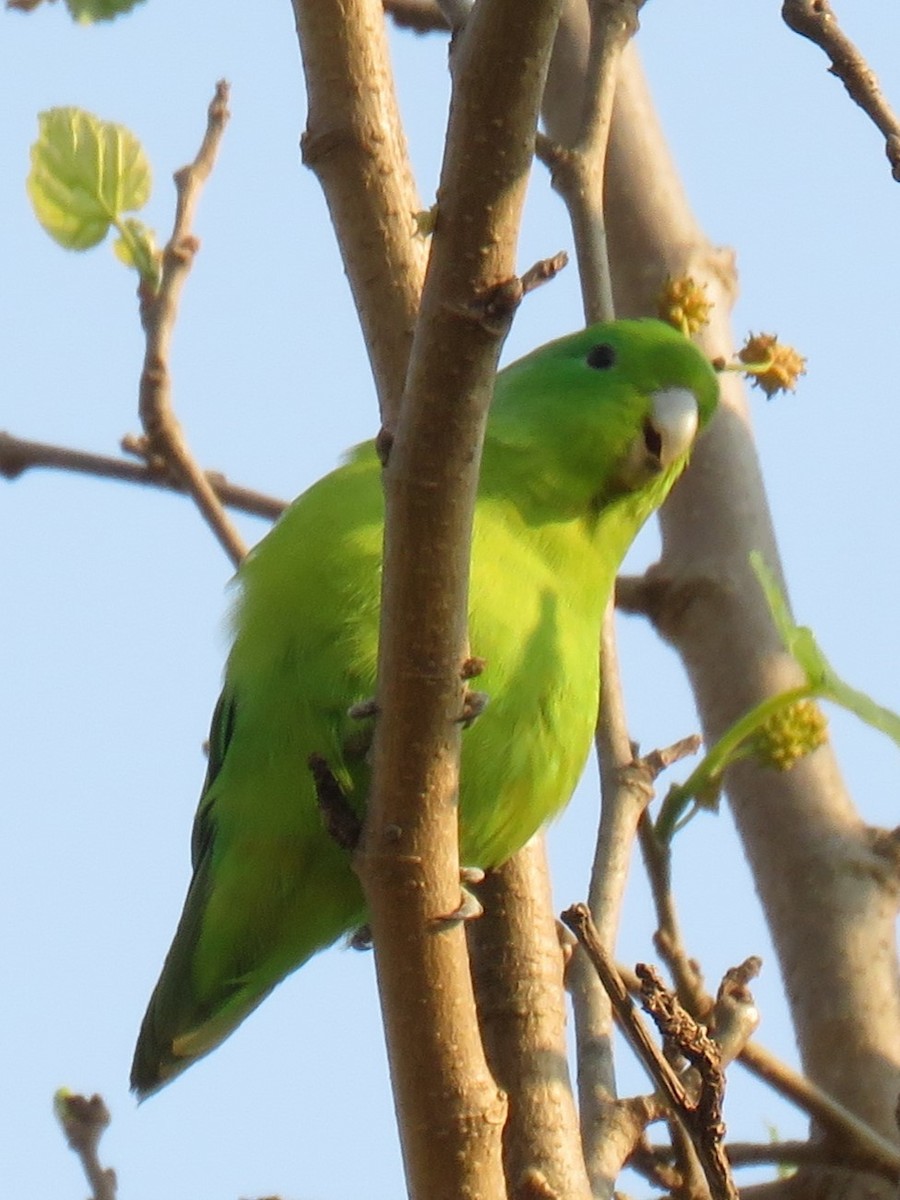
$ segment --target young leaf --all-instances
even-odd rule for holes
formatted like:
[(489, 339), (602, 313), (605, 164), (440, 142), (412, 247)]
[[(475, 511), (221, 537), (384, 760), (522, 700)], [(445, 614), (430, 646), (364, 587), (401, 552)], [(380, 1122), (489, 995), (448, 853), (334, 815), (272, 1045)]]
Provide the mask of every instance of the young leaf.
[(139, 141), (124, 127), (100, 119), (76, 107), (53, 108), (39, 115), (39, 135), (31, 150), (31, 169), (26, 183), (37, 219), (54, 240), (68, 249), (83, 250), (102, 242), (112, 223), (118, 223), (123, 213), (139, 209), (147, 202), (151, 187), (150, 167)]
[(98, 21), (111, 20), (130, 11), (143, 0), (66, 0), (68, 8), (73, 19), (82, 24), (89, 24)]
[(751, 754), (764, 765), (784, 770), (826, 740), (824, 720), (810, 701), (827, 700), (855, 714), (862, 721), (890, 737), (900, 748), (900, 717), (843, 681), (831, 667), (809, 627), (796, 625), (773, 574), (757, 551), (750, 553), (750, 563), (762, 587), (779, 636), (806, 676), (805, 684), (765, 700), (741, 717), (716, 743), (684, 784), (673, 786), (664, 801), (655, 825), (657, 836), (666, 843), (700, 807), (716, 808), (717, 789), (728, 766)]
[(137, 270), (141, 276), (154, 290), (158, 287), (160, 274), (160, 253), (156, 245), (154, 231), (135, 218), (125, 218), (119, 226), (120, 236), (113, 244), (114, 253), (126, 265)]

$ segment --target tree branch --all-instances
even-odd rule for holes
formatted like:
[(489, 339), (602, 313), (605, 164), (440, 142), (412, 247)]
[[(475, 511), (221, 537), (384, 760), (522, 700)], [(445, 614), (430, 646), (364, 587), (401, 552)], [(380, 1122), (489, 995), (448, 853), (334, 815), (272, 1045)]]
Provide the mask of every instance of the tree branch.
[(380, 0), (293, 0), (308, 95), (307, 126), (300, 143), (304, 162), (313, 169), (323, 189), (370, 358), (384, 425), (391, 430), (396, 420), (407, 371), (427, 255), (427, 241), (415, 235), (414, 214), (422, 209), (415, 186), (397, 105)]
[(163, 251), (161, 277), (158, 291), (153, 292), (145, 285), (141, 285), (141, 317), (146, 337), (146, 350), (139, 391), (139, 410), (145, 438), (140, 448), (149, 466), (160, 460), (174, 477), (181, 480), (234, 565), (238, 565), (246, 553), (246, 546), (227, 515), (214, 489), (190, 451), (184, 433), (172, 407), (169, 353), (181, 292), (200, 244), (192, 231), (194, 213), (200, 192), (213, 167), (228, 116), (228, 85), (220, 80), (208, 111), (207, 129), (194, 162), (174, 173), (177, 198), (173, 233)]
[(54, 1110), (65, 1134), (68, 1144), (78, 1157), (92, 1191), (91, 1200), (117, 1200), (117, 1181), (115, 1171), (101, 1166), (98, 1149), (100, 1138), (110, 1123), (110, 1115), (103, 1098), (96, 1094), (89, 1098), (61, 1090), (54, 1098)]
[[(824, 745), (784, 774), (745, 762), (730, 769), (726, 782), (729, 799), (779, 956), (806, 1073), (886, 1139), (897, 1140), (894, 1107), (900, 1084), (897, 1044), (900, 1004), (895, 937), (896, 899), (883, 884), (867, 834), (841, 779), (831, 747)], [(664, 554), (647, 578), (657, 630), (676, 646), (686, 664), (707, 740), (713, 741), (754, 704), (799, 682), (799, 669), (784, 652), (749, 564), (749, 550), (756, 548), (776, 570), (779, 561), (741, 388), (735, 378), (724, 378), (719, 413), (660, 515)], [(659, 282), (669, 274), (705, 281), (715, 306), (703, 345), (711, 357), (729, 357), (731, 342), (726, 320), (734, 285), (729, 254), (710, 247), (695, 224), (669, 158), (636, 58), (627, 54), (617, 96), (607, 184), (607, 215), (611, 231), (618, 308), (623, 316), (652, 313)], [(802, 905), (788, 882), (804, 879)]]
[(849, 1144), (856, 1148), (849, 1151), (853, 1158), (857, 1155), (867, 1163), (869, 1168), (895, 1181), (900, 1180), (900, 1149), (811, 1081), (792, 1069), (758, 1043), (748, 1042), (739, 1056), (739, 1061), (750, 1071), (814, 1118), (829, 1135), (828, 1141), (838, 1147)]
[[(185, 483), (172, 477), (162, 463), (143, 463), (76, 450), (71, 448), (19, 439), (0, 430), (0, 475), (12, 480), (32, 468), (48, 468), (154, 487), (184, 494), (188, 491)], [(276, 520), (288, 505), (286, 501), (231, 483), (220, 473), (208, 470), (205, 475), (216, 495), (223, 504), (255, 516)]]
[[(544, 0), (481, 0), (458, 40), (454, 61), (454, 93), (431, 257), (399, 424), (385, 473), (387, 515), (373, 781), (362, 848), (356, 860), (368, 900), (388, 1047), (410, 1191), (414, 1197), (501, 1196), (504, 1191), (500, 1139), (506, 1105), (487, 1069), (478, 1034), (464, 934), (440, 921), (459, 904), (456, 793), (465, 627), (470, 532), (482, 432), (501, 340), (513, 312), (501, 299), (514, 271), (515, 237), (529, 169), (537, 111), (559, 7)], [(363, 40), (352, 76), (332, 76), (328, 86), (356, 95), (355, 79), (374, 70), (377, 88), (387, 69), (383, 61), (371, 64), (372, 39), (382, 42), (371, 7), (296, 2), (311, 100), (310, 118), (317, 168), (356, 152), (376, 166), (382, 143), (391, 141), (394, 116), (379, 114), (389, 133), (347, 146), (347, 128), (332, 130), (331, 152), (324, 154), (323, 129), (312, 99), (323, 80), (314, 78), (307, 31), (341, 44), (350, 37), (344, 26), (359, 20)], [(391, 372), (408, 329), (386, 320), (374, 333), (373, 360), (382, 364), (382, 399), (392, 394)], [(384, 194), (368, 224), (385, 229)], [(360, 223), (358, 188), (347, 221)], [(378, 277), (384, 287), (398, 268), (393, 261)], [(394, 358), (377, 344), (380, 334), (391, 341)], [(372, 315), (357, 296), (365, 325)]]
[(509, 1097), (510, 1113), (504, 1133), (504, 1164), (511, 1195), (515, 1195), (532, 1172), (543, 1178), (551, 1195), (572, 1200), (589, 1200), (591, 1193), (583, 1156), (567, 1060), (565, 994), (563, 988), (563, 959), (552, 904), (544, 838), (537, 837), (498, 870), (489, 872), (477, 891), (486, 911), (467, 927), (481, 1030), (488, 1062), (495, 1079)]
[[(566, 5), (549, 74), (543, 114), (550, 136), (539, 140), (539, 152), (551, 169), (552, 183), (566, 204), (574, 234), (586, 321), (610, 320), (615, 316), (603, 201), (603, 183), (618, 64), (623, 49), (636, 30), (641, 0), (594, 0), (589, 5), (589, 25), (585, 36), (583, 6)], [(625, 781), (633, 756), (620, 680), (615, 638), (612, 600), (604, 616), (599, 645), (601, 692), (595, 741), (600, 769), (602, 808), (589, 892), (589, 906), (607, 950), (614, 947), (637, 821), (649, 794)], [(582, 1139), (594, 1196), (612, 1196), (621, 1161), (615, 1157), (621, 1141), (612, 1133), (620, 1118), (614, 1103), (616, 1093), (612, 1046), (612, 1021), (609, 1000), (581, 953), (576, 951), (568, 976), (575, 1018)], [(577, 44), (585, 53), (569, 54)]]
[(857, 47), (841, 29), (828, 0), (784, 0), (781, 16), (790, 29), (816, 43), (830, 59), (829, 72), (840, 79), (851, 98), (869, 117), (885, 138), (885, 149), (894, 179), (900, 182), (900, 121), (882, 93), (876, 76)]
[[(838, 1145), (852, 1144), (854, 1156), (867, 1163), (870, 1169), (891, 1178), (900, 1178), (900, 1150), (821, 1089), (749, 1038), (753, 1031), (748, 1025), (745, 1011), (740, 1014), (735, 1045), (726, 1026), (729, 1020), (730, 987), (740, 989), (743, 983), (737, 971), (727, 973), (715, 1002), (706, 990), (697, 964), (689, 955), (682, 941), (669, 879), (670, 850), (656, 838), (651, 821), (644, 815), (640, 828), (641, 842), (657, 913), (658, 929), (654, 943), (675, 978), (679, 1000), (698, 1019), (712, 1022), (718, 1044), (727, 1046), (726, 1059), (735, 1056), (750, 1071), (814, 1118)], [(756, 973), (759, 960), (748, 960), (743, 974)], [(636, 979), (629, 987), (637, 987)]]

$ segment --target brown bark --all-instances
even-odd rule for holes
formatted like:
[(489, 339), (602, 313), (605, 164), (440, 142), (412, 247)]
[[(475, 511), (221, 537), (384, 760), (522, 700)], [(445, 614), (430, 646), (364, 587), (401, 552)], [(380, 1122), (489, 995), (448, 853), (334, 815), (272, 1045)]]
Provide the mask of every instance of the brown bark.
[(406, 374), (427, 255), (426, 241), (414, 236), (414, 215), (420, 208), (395, 94), (380, 0), (293, 0), (308, 94), (307, 126), (301, 142), (304, 162), (314, 170), (322, 186), (363, 331), (385, 424), (396, 418)]
[[(502, 290), (514, 274), (516, 233), (532, 154), (535, 123), (559, 6), (541, 1), (483, 0), (455, 47), (453, 101), (431, 255), (399, 422), (385, 474), (387, 510), (378, 702), (379, 712), (367, 830), (358, 864), (369, 904), (389, 1053), (410, 1193), (431, 1198), (504, 1195), (500, 1136), (506, 1105), (486, 1067), (478, 1032), (463, 932), (440, 921), (459, 905), (456, 799), (471, 520), (483, 427), (500, 345), (513, 310)], [(298, 4), (301, 36), (321, 17), (321, 6)], [(386, 270), (379, 285), (359, 305), (380, 304), (390, 277)], [(351, 228), (360, 216), (349, 209), (342, 216)], [(364, 328), (381, 316), (363, 312)], [(372, 217), (384, 221), (384, 200)]]
[(580, 1141), (578, 1119), (569, 1076), (566, 1037), (566, 1010), (563, 983), (564, 958), (554, 917), (543, 837), (534, 839), (499, 870), (489, 873), (479, 892), (486, 914), (467, 928), (476, 983), (479, 1020), (492, 1074), (509, 1096), (510, 1110), (504, 1134), (504, 1163), (511, 1195), (525, 1194), (524, 1182), (539, 1175), (552, 1195), (572, 1200), (591, 1197)]

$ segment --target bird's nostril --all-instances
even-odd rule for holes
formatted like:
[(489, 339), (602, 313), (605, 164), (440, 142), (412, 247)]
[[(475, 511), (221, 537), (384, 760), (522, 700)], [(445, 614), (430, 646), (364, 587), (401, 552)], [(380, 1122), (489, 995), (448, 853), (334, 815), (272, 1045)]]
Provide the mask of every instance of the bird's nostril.
[(657, 460), (661, 460), (662, 448), (662, 438), (659, 432), (653, 424), (649, 420), (644, 423), (643, 433), (645, 446), (650, 455)]

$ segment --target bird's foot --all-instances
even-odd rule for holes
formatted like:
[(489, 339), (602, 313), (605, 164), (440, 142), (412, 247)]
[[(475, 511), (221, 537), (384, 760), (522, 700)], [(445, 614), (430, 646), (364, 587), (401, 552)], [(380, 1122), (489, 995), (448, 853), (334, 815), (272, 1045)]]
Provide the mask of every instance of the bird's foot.
[(478, 918), (483, 914), (484, 910), (480, 902), (466, 885), (476, 885), (482, 882), (485, 876), (484, 871), (479, 868), (461, 868), (460, 873), (461, 896), (459, 905), (451, 913), (435, 918), (433, 923), (441, 929), (450, 929), (463, 922)]
[(462, 711), (457, 720), (464, 729), (468, 729), (486, 707), (489, 701), (488, 693), (473, 691), (467, 689), (464, 697)]
[(358, 951), (368, 951), (372, 949), (373, 945), (373, 940), (371, 928), (368, 924), (364, 924), (356, 928), (348, 937), (347, 944), (349, 948)]
[(359, 842), (362, 829), (362, 821), (349, 802), (347, 795), (324, 756), (314, 752), (308, 759), (308, 766), (313, 776), (319, 810), (328, 835), (344, 850), (354, 852)]

